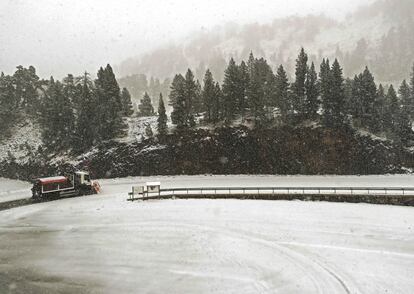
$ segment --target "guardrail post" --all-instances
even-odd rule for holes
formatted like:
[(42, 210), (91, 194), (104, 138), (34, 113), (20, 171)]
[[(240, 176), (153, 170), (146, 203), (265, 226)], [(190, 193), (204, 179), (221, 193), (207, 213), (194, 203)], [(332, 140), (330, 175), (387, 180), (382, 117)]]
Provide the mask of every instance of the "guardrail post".
[(403, 190), (403, 197), (405, 194), (405, 189), (403, 187), (402, 192)]
[(288, 188), (288, 194), (290, 194), (290, 188)]

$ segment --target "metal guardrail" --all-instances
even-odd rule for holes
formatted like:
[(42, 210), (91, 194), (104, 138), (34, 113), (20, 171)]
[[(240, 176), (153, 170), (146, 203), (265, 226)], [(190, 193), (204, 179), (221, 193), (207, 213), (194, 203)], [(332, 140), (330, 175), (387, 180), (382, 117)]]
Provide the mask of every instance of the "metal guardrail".
[(347, 194), (367, 194), (365, 195), (375, 194), (394, 195), (397, 191), (399, 196), (414, 193), (414, 187), (205, 187), (201, 188), (178, 188), (160, 189), (160, 195), (165, 195), (169, 193), (173, 195), (181, 193), (182, 194), (191, 194), (195, 192), (195, 194), (241, 194), (250, 194), (254, 193), (259, 194), (313, 194), (338, 194), (342, 193)]
[(293, 200), (341, 202), (381, 204), (414, 206), (414, 187), (204, 187), (200, 188), (174, 188), (162, 189), (158, 192), (145, 192), (141, 194), (128, 193), (129, 197), (128, 201), (140, 200), (163, 199), (177, 198), (180, 199), (233, 199), (278, 200)]
[(414, 187), (203, 187), (201, 188), (172, 188), (162, 189), (158, 192), (144, 192), (144, 194), (135, 194), (132, 192), (129, 193), (129, 200), (146, 199), (161, 197), (167, 197), (191, 195), (197, 196), (206, 195), (218, 195), (222, 196), (241, 195), (274, 195), (275, 197), (278, 195), (355, 195), (372, 195), (379, 196), (383, 195), (394, 196), (414, 196)]

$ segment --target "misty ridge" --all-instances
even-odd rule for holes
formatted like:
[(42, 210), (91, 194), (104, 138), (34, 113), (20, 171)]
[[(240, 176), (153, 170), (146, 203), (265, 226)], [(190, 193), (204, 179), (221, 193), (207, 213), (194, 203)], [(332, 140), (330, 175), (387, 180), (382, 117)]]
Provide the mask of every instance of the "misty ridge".
[(379, 0), (369, 5), (361, 7), (347, 16), (342, 22), (323, 15), (293, 16), (278, 19), (266, 24), (253, 23), (245, 25), (230, 23), (209, 30), (194, 32), (186, 40), (163, 46), (138, 57), (130, 58), (115, 67), (122, 78), (118, 80), (121, 85), (129, 88), (134, 99), (142, 98), (145, 91), (168, 94), (168, 84), (175, 73), (184, 73), (189, 68), (193, 69), (196, 78), (202, 81), (205, 70), (209, 68), (216, 80), (222, 81), (227, 62), (231, 57), (237, 62), (247, 59), (251, 51), (256, 56), (263, 57), (274, 69), (283, 64), (290, 78), (294, 77), (296, 53), (303, 47), (307, 50), (310, 60), (319, 65), (323, 58), (338, 59), (344, 69), (345, 77), (352, 77), (368, 66), (378, 82), (386, 84), (397, 83), (409, 77), (411, 65), (414, 58), (414, 2), (410, 0)]

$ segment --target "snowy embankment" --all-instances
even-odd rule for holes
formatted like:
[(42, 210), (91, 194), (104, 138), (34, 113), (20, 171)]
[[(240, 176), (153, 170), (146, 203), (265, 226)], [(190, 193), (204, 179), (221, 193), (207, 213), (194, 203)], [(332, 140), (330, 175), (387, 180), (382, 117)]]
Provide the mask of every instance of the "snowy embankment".
[(0, 203), (3, 202), (11, 201), (31, 197), (31, 184), (28, 182), (0, 178)]
[(276, 184), (283, 180), (283, 184), (354, 185), (410, 185), (413, 177), (268, 177), (224, 176), (220, 177), (172, 177), (132, 178), (100, 181), (104, 192), (99, 195), (42, 203), (0, 212), (0, 293), (164, 293), (401, 293), (412, 293), (414, 289), (412, 274), (414, 262), (414, 208), (359, 204), (270, 201), (214, 200), (168, 200), (130, 203), (126, 201), (126, 192), (131, 189), (131, 184), (148, 180), (160, 180), (165, 187), (208, 185), (263, 185)]

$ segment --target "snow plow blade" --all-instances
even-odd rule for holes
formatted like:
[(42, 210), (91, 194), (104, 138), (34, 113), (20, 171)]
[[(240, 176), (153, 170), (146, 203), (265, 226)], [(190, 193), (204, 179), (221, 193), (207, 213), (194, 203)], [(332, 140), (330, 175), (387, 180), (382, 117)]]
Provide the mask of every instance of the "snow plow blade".
[(99, 183), (100, 182), (94, 181), (93, 180), (92, 187), (92, 188), (94, 192), (94, 194), (97, 194), (101, 192), (101, 187)]

